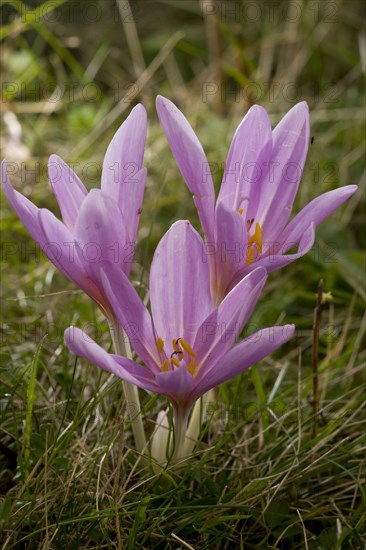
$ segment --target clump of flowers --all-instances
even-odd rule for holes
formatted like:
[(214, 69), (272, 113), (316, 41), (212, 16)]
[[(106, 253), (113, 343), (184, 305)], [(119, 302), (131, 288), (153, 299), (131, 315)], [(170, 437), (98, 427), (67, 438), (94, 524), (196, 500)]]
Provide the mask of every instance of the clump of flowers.
[[(33, 238), (57, 268), (97, 303), (110, 325), (115, 353), (109, 354), (80, 329), (71, 326), (65, 333), (65, 342), (71, 351), (122, 379), (127, 402), (134, 403), (137, 416), (132, 424), (137, 450), (145, 455), (149, 449), (140, 412), (138, 388), (167, 396), (174, 410), (174, 435), (169, 448), (160, 450), (168, 441), (161, 428), (167, 425), (161, 412), (150, 445), (154, 460), (164, 464), (167, 456), (175, 461), (190, 454), (193, 446), (186, 433), (198, 433), (200, 425), (193, 408), (200, 397), (223, 382), (232, 378), (277, 349), (294, 335), (294, 325), (277, 326), (263, 329), (237, 342), (259, 298), (269, 272), (284, 266), (305, 254), (314, 243), (315, 228), (357, 190), (353, 185), (331, 191), (316, 198), (290, 220), (291, 211), (300, 181), (310, 140), (308, 107), (304, 102), (292, 108), (273, 131), (266, 111), (260, 106), (252, 107), (236, 131), (229, 152), (222, 184), (216, 202), (211, 173), (203, 149), (187, 120), (174, 104), (162, 97), (157, 97), (157, 110), (169, 143), (183, 177), (194, 196), (205, 239), (186, 221), (177, 221), (161, 239), (156, 249), (150, 271), (150, 309), (144, 304), (129, 279), (133, 247), (136, 240), (147, 171), (142, 165), (146, 136), (146, 111), (142, 105), (136, 106), (109, 144), (103, 165), (101, 188), (88, 192), (75, 173), (57, 156), (50, 157), (49, 178), (61, 210), (62, 222), (46, 209), (39, 209), (13, 188), (8, 177), (5, 160), (2, 166), (3, 187), (9, 202)], [(135, 352), (134, 359), (126, 342), (126, 335)], [(92, 258), (84, 252), (94, 246)], [(296, 244), (297, 253), (289, 253)]]

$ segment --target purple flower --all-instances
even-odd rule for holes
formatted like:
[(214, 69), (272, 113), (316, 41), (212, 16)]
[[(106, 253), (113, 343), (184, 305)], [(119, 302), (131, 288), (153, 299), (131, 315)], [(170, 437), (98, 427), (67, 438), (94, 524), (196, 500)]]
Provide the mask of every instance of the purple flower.
[[(212, 294), (217, 304), (233, 286), (256, 267), (261, 266), (270, 272), (286, 265), (308, 252), (314, 243), (315, 227), (323, 221), (357, 190), (357, 186), (349, 185), (323, 194), (313, 200), (289, 221), (294, 201), (300, 181), (310, 141), (309, 126), (309, 113), (306, 101), (295, 105), (283, 118), (273, 132), (267, 112), (257, 104), (251, 108), (235, 132), (227, 158), (223, 179), (216, 203), (213, 183), (209, 165), (202, 147), (187, 119), (170, 100), (157, 96), (157, 111), (172, 151), (183, 177), (192, 193), (204, 232), (211, 275)], [(297, 253), (288, 252), (297, 245)]]
[(201, 396), (212, 388), (244, 371), (286, 342), (295, 333), (293, 324), (262, 329), (235, 345), (234, 344), (253, 310), (267, 277), (266, 269), (259, 267), (246, 276), (227, 295), (217, 309), (212, 310), (212, 299), (210, 293), (210, 278), (208, 266), (203, 257), (204, 244), (200, 236), (187, 221), (179, 221), (174, 224), (161, 240), (155, 252), (150, 275), (150, 285), (151, 315), (126, 276), (111, 263), (101, 267), (102, 277), (105, 293), (113, 305), (116, 315), (144, 366), (124, 357), (107, 353), (78, 328), (71, 327), (65, 331), (65, 342), (72, 352), (87, 359), (124, 380), (145, 389), (167, 396), (172, 403), (177, 416), (186, 420), (192, 404)]
[(8, 177), (6, 160), (2, 164), (2, 179), (4, 191), (11, 205), (32, 237), (55, 266), (75, 284), (96, 301), (107, 317), (111, 317), (112, 313), (111, 307), (101, 284), (99, 266), (101, 262), (113, 262), (128, 275), (130, 271), (144, 190), (146, 171), (142, 166), (146, 136), (147, 120), (145, 108), (141, 105), (137, 105), (116, 133), (107, 150), (103, 163), (101, 189), (93, 189), (88, 193), (80, 179), (62, 159), (55, 155), (50, 156), (48, 168), (50, 182), (61, 211), (62, 222), (46, 209), (40, 209), (12, 187)]

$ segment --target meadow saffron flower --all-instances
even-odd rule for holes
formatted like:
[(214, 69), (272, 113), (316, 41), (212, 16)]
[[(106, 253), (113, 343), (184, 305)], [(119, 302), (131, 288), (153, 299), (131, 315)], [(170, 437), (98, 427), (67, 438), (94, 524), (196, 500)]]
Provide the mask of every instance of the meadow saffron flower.
[(127, 276), (130, 272), (144, 191), (147, 170), (142, 166), (147, 126), (146, 109), (141, 105), (137, 105), (113, 137), (105, 155), (102, 170), (101, 189), (93, 189), (88, 193), (82, 182), (69, 166), (58, 156), (52, 155), (49, 160), (48, 170), (50, 183), (59, 205), (62, 217), (62, 222), (47, 209), (39, 208), (12, 187), (7, 172), (6, 160), (2, 164), (2, 181), (4, 191), (11, 205), (32, 237), (57, 268), (96, 302), (108, 318), (113, 318), (113, 313), (100, 281), (100, 276), (98, 268), (100, 262), (110, 261), (116, 264)]
[(262, 329), (234, 345), (255, 306), (267, 277), (266, 269), (260, 267), (255, 269), (240, 281), (227, 295), (217, 309), (213, 309), (210, 291), (210, 277), (207, 262), (203, 261), (204, 244), (200, 236), (187, 221), (179, 221), (174, 224), (161, 240), (155, 252), (150, 274), (150, 293), (151, 315), (126, 276), (112, 264), (100, 266), (105, 292), (113, 306), (118, 319), (144, 366), (124, 357), (108, 354), (79, 329), (71, 327), (65, 332), (65, 341), (70, 350), (123, 379), (140, 387), (166, 396), (170, 399), (175, 412), (176, 446), (175, 457), (183, 445), (188, 415), (193, 403), (207, 391), (242, 372), (276, 349), (294, 334), (294, 325), (287, 325)]
[[(327, 192), (314, 199), (289, 221), (294, 201), (300, 181), (310, 141), (308, 107), (306, 102), (297, 103), (283, 118), (273, 131), (266, 110), (258, 105), (252, 106), (236, 131), (229, 150), (222, 182), (216, 203), (213, 182), (209, 164), (202, 147), (190, 124), (178, 108), (169, 100), (158, 95), (156, 104), (159, 117), (175, 159), (193, 197), (204, 232), (211, 275), (211, 290), (216, 304), (220, 302), (228, 291), (243, 277), (258, 266), (265, 267), (268, 272), (281, 268), (308, 252), (314, 243), (316, 226), (322, 222), (357, 190), (357, 186), (351, 185)], [(297, 247), (297, 252), (290, 252), (293, 247)]]

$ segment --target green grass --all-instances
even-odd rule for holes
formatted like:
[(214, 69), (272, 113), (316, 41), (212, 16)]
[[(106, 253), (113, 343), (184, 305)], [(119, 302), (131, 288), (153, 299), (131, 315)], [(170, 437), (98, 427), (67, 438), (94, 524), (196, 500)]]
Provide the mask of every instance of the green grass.
[[(208, 19), (205, 28), (198, 1), (158, 1), (131, 2), (139, 38), (129, 45), (126, 35), (132, 24), (121, 1), (123, 22), (114, 1), (95, 2), (102, 16), (91, 26), (78, 2), (47, 2), (57, 10), (41, 21), (37, 15), (45, 6), (40, 2), (28, 2), (39, 10), (32, 18), (22, 2), (5, 2), (2, 35), (5, 110), (15, 115), (23, 131), (18, 143), (4, 124), (1, 137), (2, 156), (24, 163), (11, 181), (36, 204), (58, 212), (44, 170), (50, 153), (58, 153), (70, 163), (89, 188), (99, 185), (100, 165), (108, 142), (135, 101), (142, 101), (149, 112), (149, 130), (145, 161), (149, 171), (133, 279), (147, 289), (149, 266), (156, 244), (174, 220), (186, 217), (199, 227), (192, 199), (178, 172), (155, 113), (154, 98), (159, 92), (177, 102), (191, 121), (206, 150), (209, 161), (217, 163), (214, 182), (219, 183), (232, 133), (260, 90), (258, 102), (267, 108), (274, 125), (297, 100), (306, 99), (310, 104), (313, 141), (296, 203), (296, 211), (319, 193), (350, 183), (358, 183), (362, 190), (318, 229), (315, 248), (305, 257), (270, 277), (249, 326), (295, 322), (298, 336), (253, 369), (218, 388), (193, 457), (178, 469), (170, 466), (158, 473), (142, 463), (134, 448), (120, 381), (71, 355), (63, 344), (63, 331), (71, 324), (83, 326), (108, 350), (111, 346), (108, 328), (94, 305), (43, 257), (1, 194), (2, 260), (2, 338), (0, 380), (0, 539), (4, 549), (63, 548), (103, 548), (286, 549), (341, 550), (365, 548), (366, 529), (365, 342), (364, 229), (364, 64), (361, 27), (363, 4), (355, 0), (301, 4), (301, 17), (291, 22), (283, 16), (290, 4), (284, 0), (274, 7), (274, 22), (269, 19), (268, 2), (257, 2), (262, 14), (256, 21), (246, 2), (220, 2), (215, 21)], [(319, 279), (334, 300), (324, 305), (319, 342), (319, 413), (315, 438), (312, 399), (312, 364), (313, 316)], [(151, 435), (158, 412), (167, 404), (164, 398), (141, 392), (146, 430)], [(218, 84), (218, 91), (204, 99), (205, 83)], [(135, 66), (141, 48), (146, 67)], [(235, 6), (234, 16), (225, 15), (224, 6)], [(87, 171), (89, 161), (97, 164), (95, 172)]]

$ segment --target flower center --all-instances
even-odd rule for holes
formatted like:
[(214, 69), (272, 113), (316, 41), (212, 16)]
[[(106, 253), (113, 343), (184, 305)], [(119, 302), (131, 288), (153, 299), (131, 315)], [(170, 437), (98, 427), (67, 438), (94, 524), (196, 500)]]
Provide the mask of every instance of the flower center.
[(157, 337), (156, 344), (157, 350), (161, 358), (160, 369), (164, 372), (178, 368), (184, 359), (187, 369), (193, 376), (196, 366), (196, 354), (187, 341), (183, 338), (173, 339), (172, 343), (173, 351), (170, 356), (169, 360), (162, 357), (164, 346), (164, 342), (161, 337)]

